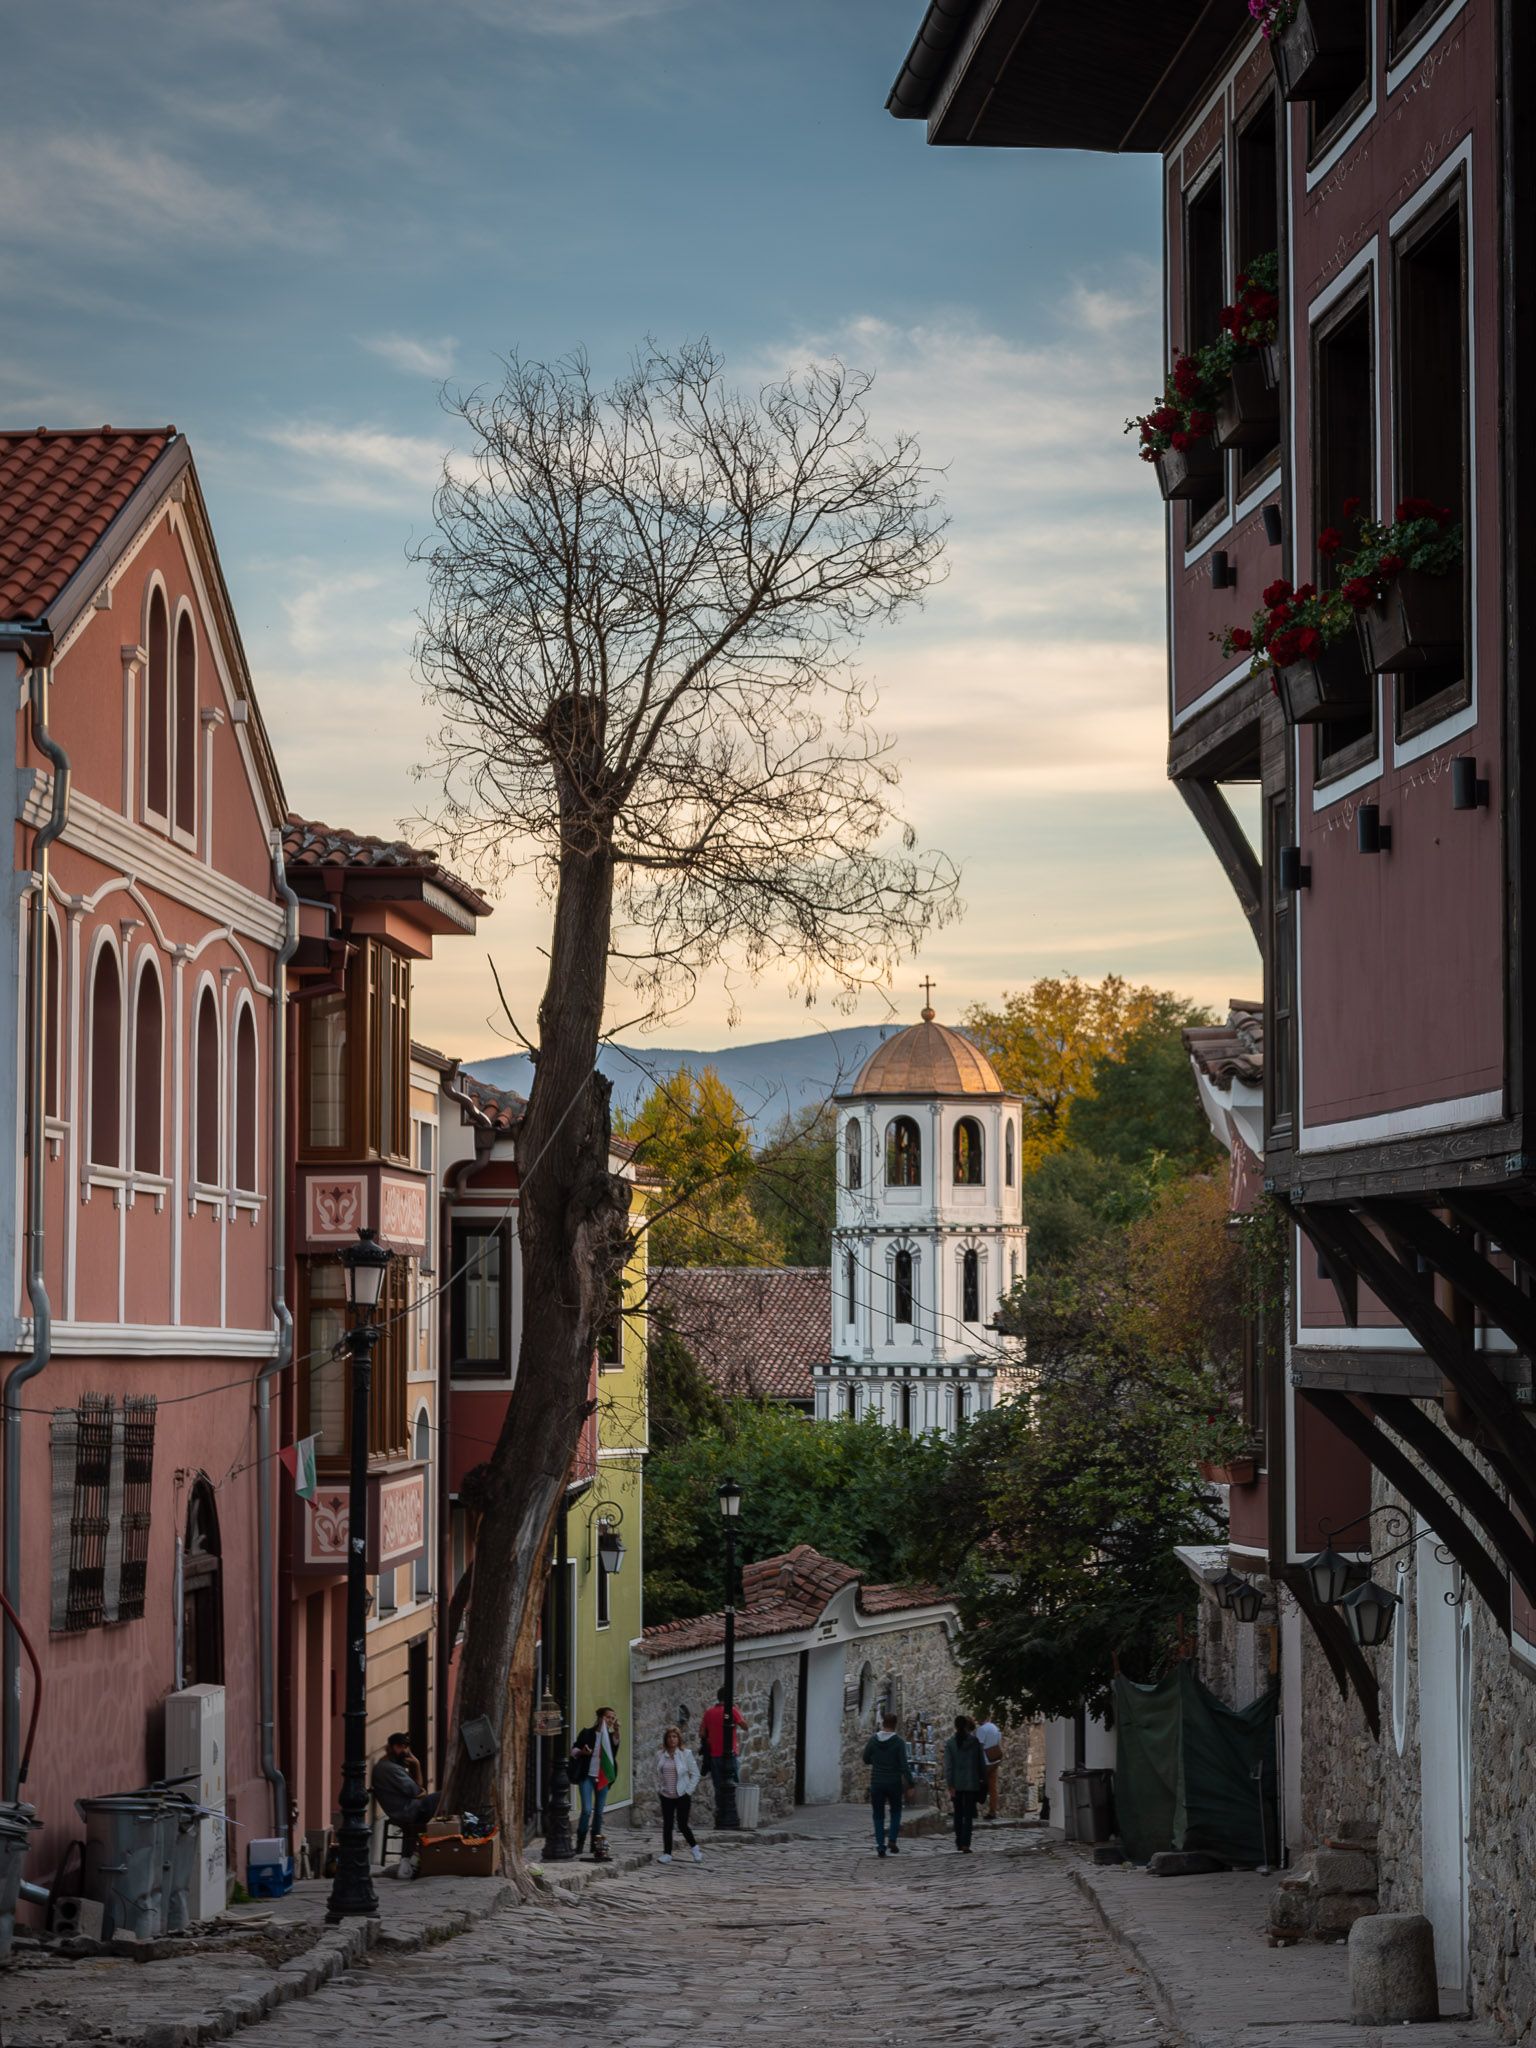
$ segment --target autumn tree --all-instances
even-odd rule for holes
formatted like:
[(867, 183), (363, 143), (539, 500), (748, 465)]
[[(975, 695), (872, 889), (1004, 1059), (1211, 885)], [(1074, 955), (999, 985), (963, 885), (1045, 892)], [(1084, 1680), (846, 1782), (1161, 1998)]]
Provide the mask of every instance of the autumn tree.
[(715, 1068), (706, 1065), (696, 1073), (684, 1065), (671, 1078), (657, 1083), (631, 1117), (617, 1119), (617, 1131), (636, 1147), (636, 1159), (663, 1183), (652, 1205), (648, 1234), (648, 1258), (651, 1271), (676, 1266), (715, 1265), (775, 1265), (783, 1261), (783, 1243), (764, 1228), (750, 1198), (755, 1168), (752, 1133), (744, 1111)]
[(893, 812), (898, 773), (852, 657), (863, 630), (910, 607), (936, 572), (942, 525), (930, 475), (910, 437), (878, 443), (864, 412), (869, 379), (835, 363), (814, 366), (746, 396), (727, 387), (718, 355), (702, 341), (671, 352), (647, 344), (626, 376), (602, 391), (581, 356), (549, 366), (511, 358), (499, 385), (448, 400), (470, 447), (446, 465), (423, 558), (429, 591), (418, 648), (445, 784), (439, 821), (452, 848), (495, 879), (532, 868), (552, 900), (546, 979), (531, 1037), (535, 1071), (519, 1143), (523, 1320), (517, 1376), (497, 1445), (476, 1479), (476, 1558), (456, 1690), (458, 1721), (487, 1714), (501, 1732), (499, 1758), (477, 1764), (452, 1740), (445, 1807), (498, 1812), (507, 1864), (516, 1867), (534, 1635), (552, 1527), (586, 1410), (594, 1337), (613, 1300), (629, 1237), (624, 1184), (610, 1172), (609, 1090), (594, 1066), (610, 985), (625, 989), (625, 1023), (684, 1001), (701, 973), (781, 971), (808, 997), (823, 983), (845, 993), (882, 979), (955, 900), (948, 864), (921, 855)]
[(761, 1226), (782, 1244), (784, 1263), (794, 1266), (828, 1266), (836, 1215), (836, 1111), (830, 1099), (808, 1105), (781, 1118), (756, 1156), (748, 1195)]

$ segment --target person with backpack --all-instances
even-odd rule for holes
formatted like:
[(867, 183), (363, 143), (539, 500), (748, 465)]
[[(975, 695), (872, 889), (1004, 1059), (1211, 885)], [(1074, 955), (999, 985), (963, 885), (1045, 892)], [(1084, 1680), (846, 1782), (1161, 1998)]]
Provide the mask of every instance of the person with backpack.
[(675, 1830), (681, 1833), (695, 1863), (703, 1862), (702, 1853), (690, 1828), (691, 1799), (700, 1782), (700, 1767), (692, 1751), (684, 1746), (681, 1729), (670, 1724), (663, 1733), (663, 1746), (657, 1757), (657, 1784), (663, 1825), (663, 1848), (658, 1860), (664, 1864), (671, 1864)]
[(951, 1794), (956, 1847), (959, 1853), (971, 1853), (973, 1832), (978, 1802), (986, 1781), (987, 1758), (977, 1737), (975, 1721), (962, 1714), (955, 1717), (955, 1733), (946, 1741), (944, 1755), (945, 1782)]
[(607, 1706), (598, 1708), (593, 1724), (578, 1733), (569, 1758), (569, 1775), (578, 1785), (581, 1806), (575, 1849), (579, 1856), (585, 1846), (590, 1828), (594, 1845), (603, 1834), (603, 1819), (607, 1796), (617, 1776), (617, 1760), (621, 1739), (616, 1711)]
[[(870, 1793), (877, 1856), (883, 1859), (888, 1853), (898, 1854), (904, 1791), (913, 1787), (914, 1779), (907, 1744), (898, 1732), (897, 1716), (886, 1712), (879, 1729), (865, 1746), (863, 1761), (871, 1770)], [(889, 1832), (887, 1838), (887, 1813), (889, 1817)]]

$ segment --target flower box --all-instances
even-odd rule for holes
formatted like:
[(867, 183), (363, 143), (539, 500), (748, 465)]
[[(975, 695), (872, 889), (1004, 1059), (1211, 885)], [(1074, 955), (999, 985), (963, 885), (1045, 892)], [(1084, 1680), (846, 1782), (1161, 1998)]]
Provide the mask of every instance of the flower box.
[(1333, 0), (1301, 0), (1291, 26), (1269, 36), (1269, 46), (1282, 97), (1289, 102), (1309, 101), (1362, 80), (1365, 66), (1364, 10)]
[(1163, 499), (1170, 502), (1195, 498), (1205, 490), (1221, 481), (1223, 458), (1213, 441), (1206, 437), (1193, 441), (1184, 451), (1170, 447), (1159, 452), (1154, 460)]
[(1263, 364), (1256, 353), (1235, 360), (1227, 383), (1218, 400), (1215, 438), (1220, 449), (1249, 450), (1273, 447), (1279, 436), (1279, 396), (1266, 377)]
[(1293, 725), (1319, 723), (1361, 711), (1369, 701), (1369, 684), (1356, 643), (1347, 636), (1328, 645), (1320, 655), (1276, 669), (1277, 691), (1286, 720)]
[(1200, 1460), (1199, 1470), (1208, 1483), (1235, 1486), (1252, 1484), (1257, 1476), (1257, 1462), (1254, 1456), (1239, 1456), (1222, 1463)]
[(1455, 574), (1432, 574), (1408, 567), (1393, 580), (1380, 602), (1359, 613), (1357, 621), (1364, 664), (1371, 673), (1394, 674), (1431, 667), (1450, 667), (1460, 663), (1463, 647), (1462, 578)]
[(1277, 340), (1262, 344), (1260, 353), (1265, 379), (1271, 389), (1276, 391), (1280, 388), (1282, 377), (1281, 344)]

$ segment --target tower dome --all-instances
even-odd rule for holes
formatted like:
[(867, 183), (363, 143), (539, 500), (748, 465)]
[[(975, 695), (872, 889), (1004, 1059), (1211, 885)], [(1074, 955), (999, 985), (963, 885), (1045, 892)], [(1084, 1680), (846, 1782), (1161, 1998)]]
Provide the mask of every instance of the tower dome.
[(1002, 1096), (1007, 1092), (988, 1057), (958, 1032), (937, 1022), (932, 1008), (924, 1008), (921, 1021), (901, 1031), (876, 1049), (860, 1070), (849, 1091), (852, 1096), (904, 1096), (911, 1097)]

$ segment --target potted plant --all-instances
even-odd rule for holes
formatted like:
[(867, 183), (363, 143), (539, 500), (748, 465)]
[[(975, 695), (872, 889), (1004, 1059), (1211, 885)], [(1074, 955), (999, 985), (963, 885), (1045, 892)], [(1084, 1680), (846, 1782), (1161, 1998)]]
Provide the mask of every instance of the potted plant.
[[(1430, 667), (1453, 667), (1461, 662), (1464, 640), (1462, 563), (1464, 551), (1462, 528), (1451, 510), (1419, 497), (1401, 500), (1390, 522), (1360, 519), (1357, 545), (1341, 569), (1341, 593), (1355, 611), (1362, 653), (1368, 671), (1390, 675)], [(1349, 500), (1345, 514), (1358, 508)]]
[(1211, 382), (1220, 380), (1215, 434), (1222, 449), (1271, 448), (1277, 440), (1279, 424), (1278, 364), (1268, 361), (1271, 350), (1278, 357), (1279, 298), (1278, 293), (1278, 254), (1271, 252), (1256, 259), (1237, 279), (1237, 298), (1221, 312), (1222, 336), (1204, 352), (1204, 367)]
[(1222, 476), (1222, 457), (1211, 438), (1216, 423), (1215, 412), (1218, 395), (1201, 355), (1179, 354), (1175, 360), (1159, 403), (1147, 414), (1126, 422), (1126, 431), (1139, 433), (1141, 459), (1155, 466), (1164, 500), (1193, 499)]
[(1313, 100), (1353, 83), (1362, 76), (1365, 57), (1365, 10), (1347, 0), (1249, 0), (1249, 9), (1268, 45), (1283, 99), (1289, 102)]
[(1257, 1476), (1257, 1460), (1254, 1455), (1236, 1454), (1222, 1461), (1200, 1460), (1198, 1470), (1209, 1483), (1239, 1486), (1252, 1484)]
[(1250, 626), (1230, 628), (1217, 637), (1227, 655), (1249, 654), (1251, 675), (1268, 671), (1288, 723), (1319, 723), (1360, 710), (1369, 700), (1369, 684), (1353, 629), (1354, 612), (1340, 589), (1320, 593), (1312, 583), (1296, 587), (1280, 578), (1263, 591), (1262, 608), (1254, 614)]

